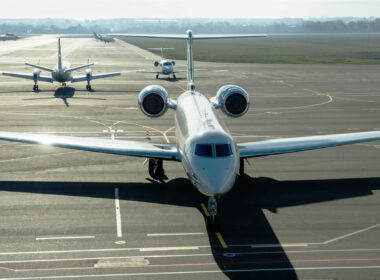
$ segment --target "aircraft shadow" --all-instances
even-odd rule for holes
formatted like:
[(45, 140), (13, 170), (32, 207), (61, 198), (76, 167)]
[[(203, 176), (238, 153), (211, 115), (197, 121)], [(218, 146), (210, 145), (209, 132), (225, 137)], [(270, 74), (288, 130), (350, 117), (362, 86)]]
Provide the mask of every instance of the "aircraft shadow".
[[(227, 244), (271, 244), (274, 248), (253, 249), (249, 246), (243, 247), (231, 247), (225, 250), (221, 247), (215, 233), (209, 232), (208, 236), (215, 261), (228, 279), (299, 279), (286, 253), (282, 247), (275, 233), (264, 214), (262, 209), (267, 209), (275, 213), (279, 208), (349, 198), (373, 195), (373, 191), (380, 189), (380, 178), (358, 178), (290, 181), (279, 181), (269, 178), (254, 178), (244, 175), (239, 181), (236, 187), (228, 194), (221, 198), (219, 205), (221, 217), (221, 232)], [(203, 213), (199, 203), (207, 203), (207, 198), (194, 189), (189, 181), (183, 178), (177, 178), (164, 183), (120, 183), (66, 182), (0, 181), (0, 191), (89, 197), (114, 199), (113, 189), (117, 186), (120, 190), (120, 200), (136, 201), (192, 207), (196, 208)], [(249, 254), (254, 250), (276, 251), (276, 254)], [(265, 271), (251, 271), (234, 273), (233, 270), (248, 270), (256, 269)], [(225, 252), (237, 254), (233, 257), (225, 256)], [(281, 269), (285, 269), (269, 272), (264, 269)]]
[(67, 107), (69, 107), (69, 103), (68, 103), (67, 99), (75, 99), (94, 100), (108, 100), (104, 98), (86, 97), (80, 97), (74, 96), (76, 91), (75, 88), (69, 87), (60, 87), (54, 91), (54, 95), (51, 97), (43, 97), (27, 98), (23, 99), (24, 101), (37, 100), (46, 100), (58, 98), (58, 99), (62, 99), (64, 103)]

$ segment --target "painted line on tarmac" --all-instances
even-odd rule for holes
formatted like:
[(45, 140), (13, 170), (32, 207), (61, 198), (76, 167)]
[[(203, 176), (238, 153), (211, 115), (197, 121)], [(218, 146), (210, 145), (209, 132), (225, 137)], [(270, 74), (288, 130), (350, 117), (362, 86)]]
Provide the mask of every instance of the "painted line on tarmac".
[(284, 247), (306, 247), (310, 245), (307, 243), (289, 243), (287, 244), (256, 244), (249, 246), (252, 248), (267, 248)]
[[(197, 267), (216, 266), (239, 265), (246, 265), (275, 264), (292, 264), (297, 263), (330, 262), (350, 262), (373, 261), (379, 261), (380, 258), (364, 258), (360, 259), (311, 259), (289, 260), (268, 260), (252, 261), (230, 262), (215, 262), (193, 263), (166, 264), (135, 265), (124, 265), (112, 267), (113, 269), (128, 268), (138, 268), (171, 267)], [(0, 267), (0, 269), (15, 272), (57, 271), (84, 270), (94, 270), (103, 269), (107, 267), (92, 267), (88, 266), (86, 267), (68, 267), (46, 268), (38, 268), (18, 269), (14, 269), (6, 267)], [(355, 266), (345, 266), (345, 268), (351, 268)], [(171, 272), (161, 272), (164, 273), (173, 273)], [(375, 267), (373, 266), (364, 266), (367, 267)], [(68, 277), (66, 276), (57, 276), (60, 277)], [(329, 266), (325, 268), (333, 268)], [(17, 277), (12, 279), (18, 279)], [(375, 266), (379, 268), (380, 266)]]
[(380, 269), (380, 266), (353, 266), (331, 267), (291, 267), (269, 268), (246, 269), (216, 270), (187, 271), (167, 272), (154, 272), (132, 273), (107, 274), (89, 275), (76, 275), (54, 276), (27, 277), (7, 278), (0, 278), (0, 280), (24, 280), (47, 279), (68, 279), (91, 278), (103, 278), (114, 277), (137, 276), (147, 276), (170, 275), (178, 275), (201, 274), (210, 274), (233, 273), (263, 272), (286, 271), (291, 271), (314, 270), (342, 270), (365, 269)]
[(352, 236), (357, 234), (362, 233), (369, 230), (380, 227), (380, 223), (373, 225), (356, 231), (340, 236), (323, 242), (317, 243), (309, 243), (307, 244), (316, 245), (324, 245), (329, 244), (336, 241)]
[(120, 238), (122, 237), (122, 233), (121, 218), (120, 209), (119, 192), (119, 188), (115, 188), (114, 193), (115, 191), (115, 205), (116, 219), (117, 233), (117, 237)]
[[(225, 250), (226, 248), (227, 250), (228, 246), (224, 240), (220, 232), (216, 232), (216, 235), (221, 245)], [(200, 204), (202, 209), (204, 213), (207, 218), (210, 217), (209, 211), (207, 209), (204, 203), (202, 203)]]
[(180, 236), (197, 235), (204, 235), (204, 233), (203, 232), (199, 232), (197, 233), (155, 233), (147, 234), (148, 237), (152, 237), (167, 236)]
[(48, 240), (57, 240), (74, 239), (93, 239), (96, 237), (94, 236), (58, 236), (54, 237), (37, 237), (36, 239), (37, 241)]
[(144, 248), (140, 248), (139, 251), (141, 252), (145, 252), (162, 251), (169, 251), (186, 250), (199, 250), (199, 247), (197, 246), (183, 246), (181, 247), (160, 247)]

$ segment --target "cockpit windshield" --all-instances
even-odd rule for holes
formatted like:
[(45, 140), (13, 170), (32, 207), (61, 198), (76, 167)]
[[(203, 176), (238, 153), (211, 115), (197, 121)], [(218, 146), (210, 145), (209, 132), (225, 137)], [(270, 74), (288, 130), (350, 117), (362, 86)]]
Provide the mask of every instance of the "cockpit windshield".
[(228, 144), (217, 144), (215, 145), (216, 149), (216, 157), (221, 157), (230, 156), (232, 154), (230, 145)]
[(224, 157), (232, 155), (231, 145), (227, 144), (196, 144), (195, 146), (195, 150), (194, 154), (198, 156), (207, 157)]
[(170, 62), (166, 62), (162, 65), (165, 66), (171, 66), (171, 63)]
[(210, 144), (196, 144), (195, 149), (195, 155), (205, 157), (212, 157), (212, 145)]

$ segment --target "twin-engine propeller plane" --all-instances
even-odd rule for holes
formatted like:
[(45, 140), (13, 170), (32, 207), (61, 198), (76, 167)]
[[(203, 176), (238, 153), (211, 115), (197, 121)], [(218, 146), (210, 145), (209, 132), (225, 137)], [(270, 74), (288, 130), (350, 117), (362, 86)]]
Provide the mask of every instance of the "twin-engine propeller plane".
[[(2, 75), (25, 79), (33, 80), (34, 84), (33, 89), (35, 92), (39, 90), (38, 81), (45, 82), (53, 83), (55, 81), (60, 83), (64, 86), (66, 86), (66, 82), (70, 81), (72, 83), (84, 81), (87, 81), (86, 89), (90, 91), (92, 88), (89, 81), (96, 79), (108, 78), (109, 77), (118, 76), (129, 71), (122, 72), (117, 72), (92, 75), (92, 70), (87, 67), (89, 67), (95, 64), (91, 63), (74, 67), (71, 67), (70, 63), (66, 61), (62, 61), (61, 54), (61, 49), (60, 38), (58, 38), (58, 63), (53, 69), (43, 66), (26, 63), (24, 64), (29, 66), (34, 67), (33, 74), (29, 74), (6, 72), (2, 72)], [(85, 75), (72, 77), (71, 72), (78, 70), (83, 68), (87, 68), (85, 73)], [(51, 73), (51, 76), (41, 76), (41, 70), (46, 71)], [(131, 72), (137, 72), (135, 71), (130, 71)]]
[(164, 54), (164, 50), (171, 50), (175, 48), (147, 48), (150, 50), (160, 50), (161, 52), (161, 60), (159, 61), (154, 61), (154, 65), (155, 67), (159, 67), (162, 69), (159, 71), (148, 71), (142, 70), (137, 72), (144, 73), (151, 73), (156, 74), (156, 79), (158, 79), (160, 74), (161, 75), (168, 75), (170, 79), (170, 75), (172, 75), (173, 79), (176, 79), (176, 73), (185, 72), (187, 72), (187, 70), (174, 70), (175, 62), (176, 61), (165, 58)]
[(175, 110), (176, 143), (167, 144), (138, 141), (131, 141), (47, 135), (10, 132), (0, 132), (0, 140), (42, 144), (47, 145), (89, 151), (149, 158), (149, 174), (156, 179), (164, 178), (163, 160), (181, 161), (191, 183), (202, 193), (209, 197), (208, 208), (210, 216), (207, 220), (210, 229), (217, 229), (219, 225), (217, 199), (231, 190), (235, 184), (238, 175), (244, 172), (244, 159), (247, 158), (295, 152), (369, 141), (380, 140), (380, 131), (375, 131), (279, 139), (242, 143), (236, 143), (217, 113), (217, 109), (232, 117), (240, 117), (246, 113), (250, 104), (249, 94), (241, 87), (234, 85), (226, 85), (220, 88), (214, 98), (210, 99), (196, 90), (194, 80), (192, 46), (192, 40), (205, 39), (259, 37), (263, 35), (232, 35), (196, 36), (189, 30), (185, 36), (177, 35), (122, 35), (127, 36), (178, 39), (187, 39), (187, 90), (176, 100), (171, 99), (167, 91), (160, 85), (151, 85), (146, 87), (139, 93), (138, 103), (143, 113), (150, 117), (158, 117), (164, 114), (169, 108)]

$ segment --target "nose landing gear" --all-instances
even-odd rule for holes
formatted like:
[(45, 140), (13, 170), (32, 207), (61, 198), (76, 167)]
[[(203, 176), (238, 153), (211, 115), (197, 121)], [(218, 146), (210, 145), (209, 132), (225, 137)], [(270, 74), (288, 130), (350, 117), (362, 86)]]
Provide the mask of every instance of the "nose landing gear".
[(209, 216), (208, 216), (206, 221), (207, 223), (207, 229), (210, 231), (220, 231), (220, 219), (218, 215), (217, 199), (214, 197), (209, 197), (208, 204), (208, 208)]

